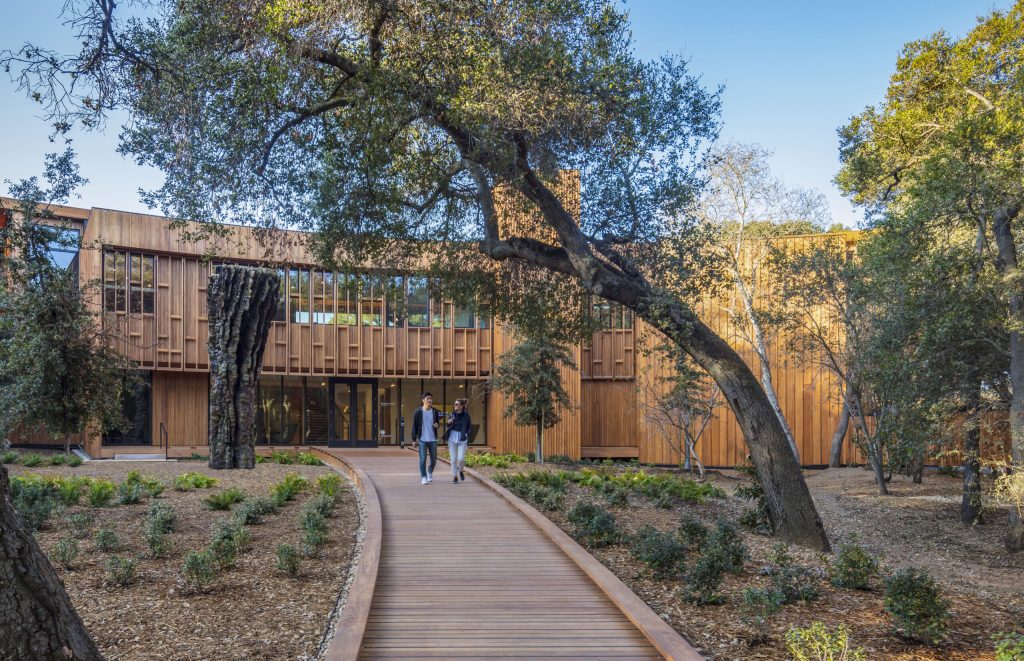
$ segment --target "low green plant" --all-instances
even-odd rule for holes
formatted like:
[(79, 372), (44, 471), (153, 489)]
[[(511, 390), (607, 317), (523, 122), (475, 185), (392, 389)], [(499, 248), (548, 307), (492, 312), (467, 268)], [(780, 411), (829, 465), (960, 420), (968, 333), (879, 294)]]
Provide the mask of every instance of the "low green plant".
[(261, 521), (261, 515), (257, 507), (253, 505), (251, 501), (244, 501), (233, 510), (233, 519), (242, 525), (258, 525)]
[(706, 551), (708, 547), (712, 547), (711, 552), (721, 555), (725, 570), (730, 573), (739, 574), (743, 572), (743, 566), (749, 555), (746, 545), (742, 542), (742, 537), (734, 526), (725, 521), (718, 521), (716, 528), (707, 539), (702, 548), (702, 552)]
[(216, 478), (197, 472), (188, 472), (177, 476), (174, 480), (174, 489), (180, 491), (189, 491), (193, 489), (200, 489), (211, 488), (219, 482)]
[(125, 476), (123, 483), (128, 484), (137, 484), (142, 485), (143, 477), (141, 472), (137, 470), (130, 470)]
[(299, 553), (293, 546), (286, 544), (279, 544), (276, 549), (276, 566), (278, 570), (283, 572), (290, 576), (294, 577), (298, 575), (301, 561)]
[(78, 539), (84, 539), (88, 537), (90, 533), (90, 529), (93, 522), (93, 516), (86, 512), (79, 512), (70, 514), (65, 518), (71, 535)]
[(250, 504), (258, 514), (262, 515), (273, 514), (278, 511), (278, 507), (273, 499), (265, 497), (255, 497), (247, 500), (246, 503)]
[(292, 500), (298, 495), (293, 486), (285, 482), (280, 482), (270, 486), (271, 499), (276, 507), (280, 507)]
[(134, 583), (136, 576), (136, 562), (132, 559), (119, 556), (112, 556), (107, 560), (106, 567), (106, 576), (107, 582), (121, 587), (125, 587)]
[(295, 463), (302, 465), (317, 466), (321, 466), (325, 464), (323, 462), (313, 454), (306, 452), (298, 452), (295, 458)]
[(43, 456), (37, 453), (28, 453), (21, 458), (21, 464), (27, 467), (36, 467), (42, 465), (45, 461)]
[(66, 537), (59, 540), (54, 544), (52, 553), (53, 557), (63, 569), (68, 570), (72, 569), (79, 555), (80, 551), (78, 541), (71, 537)]
[(79, 477), (67, 477), (65, 478), (59, 478), (55, 483), (58, 494), (64, 505), (69, 506), (78, 504), (81, 498), (83, 488), (87, 482)]
[(560, 483), (562, 488), (545, 485), (542, 481), (547, 481), (552, 484), (557, 484), (565, 478), (539, 478), (535, 476), (547, 472), (543, 471), (533, 471), (529, 474), (513, 474), (503, 473), (496, 476), (494, 480), (516, 495), (531, 502), (538, 507), (550, 511), (555, 511), (561, 508), (564, 502), (564, 482)]
[(660, 531), (649, 525), (641, 529), (633, 538), (630, 549), (633, 555), (647, 566), (656, 578), (666, 578), (676, 576), (683, 568), (686, 558), (686, 548), (673, 534)]
[(179, 579), (187, 592), (205, 592), (216, 579), (217, 571), (215, 559), (209, 551), (199, 551), (191, 550), (186, 555), (179, 573)]
[(204, 503), (209, 509), (216, 510), (229, 510), (232, 505), (239, 503), (245, 500), (246, 496), (242, 490), (237, 488), (230, 488), (211, 495), (204, 499)]
[(700, 553), (685, 577), (687, 585), (687, 600), (699, 605), (716, 604), (720, 603), (724, 600), (717, 591), (721, 584), (723, 577), (730, 565), (728, 560), (720, 547), (708, 545)]
[(173, 532), (177, 523), (177, 515), (173, 507), (166, 503), (160, 502), (153, 502), (150, 506), (145, 523), (145, 531), (157, 534), (168, 534)]
[(742, 591), (743, 602), (740, 608), (741, 618), (763, 637), (765, 635), (764, 630), (771, 616), (778, 612), (784, 604), (784, 595), (769, 587), (767, 588), (747, 588)]
[(866, 590), (870, 589), (870, 582), (879, 572), (878, 562), (864, 549), (855, 543), (843, 545), (829, 569), (831, 585), (847, 589)]
[(192, 452), (187, 458), (184, 458), (184, 460), (189, 461), (208, 461), (209, 458), (208, 455), (204, 455), (196, 452)]
[(789, 552), (786, 543), (777, 543), (772, 546), (769, 556), (769, 565), (768, 572), (772, 579), (772, 589), (783, 596), (783, 604), (812, 601), (816, 600), (819, 595), (816, 579), (808, 568), (797, 565)]
[(87, 499), (90, 506), (96, 508), (105, 507), (111, 503), (116, 493), (116, 488), (113, 482), (109, 480), (93, 478), (89, 480), (87, 491)]
[(173, 543), (167, 534), (157, 529), (151, 528), (146, 528), (144, 532), (144, 537), (151, 556), (155, 558), (167, 557), (173, 549)]
[(95, 532), (93, 536), (93, 541), (95, 545), (100, 551), (109, 552), (114, 552), (121, 549), (121, 542), (115, 530), (105, 525)]
[(284, 465), (290, 465), (294, 463), (294, 455), (290, 453), (282, 452), (276, 450), (272, 450), (269, 460), (273, 463)]
[(619, 538), (619, 531), (617, 527), (615, 517), (608, 511), (592, 503), (586, 502), (579, 502), (568, 512), (567, 519), (574, 525), (576, 536), (587, 545), (593, 547), (607, 546), (616, 542)]
[(465, 460), (465, 465), (470, 468), (479, 467), (492, 467), (500, 469), (505, 469), (510, 467), (514, 463), (527, 463), (527, 457), (523, 455), (511, 454), (495, 454), (483, 452), (481, 453), (467, 453)]
[(333, 473), (319, 477), (317, 481), (317, 488), (320, 493), (334, 500), (339, 495), (342, 485), (342, 478), (338, 475)]
[(7, 464), (12, 465), (19, 463), (20, 455), (17, 451), (11, 450), (0, 452), (0, 464)]
[(942, 597), (934, 580), (927, 572), (913, 568), (906, 568), (885, 579), (884, 609), (893, 617), (896, 630), (907, 637), (921, 641), (935, 643), (943, 638), (948, 617), (948, 605)]
[(123, 505), (137, 504), (141, 502), (143, 491), (141, 484), (137, 483), (130, 483), (126, 481), (118, 485), (117, 490), (118, 502)]
[(145, 477), (142, 483), (143, 488), (149, 497), (155, 499), (160, 497), (167, 486), (160, 479), (149, 477)]
[(693, 549), (698, 549), (702, 546), (709, 536), (710, 532), (708, 528), (700, 522), (693, 518), (687, 516), (682, 518), (678, 530), (679, 536), (686, 545)]
[(628, 505), (628, 497), (629, 491), (620, 485), (612, 482), (606, 482), (602, 481), (597, 489), (605, 499), (607, 503), (611, 506), (623, 507)]
[(851, 647), (849, 637), (849, 632), (845, 625), (841, 624), (834, 630), (829, 630), (823, 623), (815, 621), (809, 627), (789, 629), (785, 635), (786, 646), (793, 661), (862, 661), (867, 658), (863, 649)]
[(1024, 661), (1024, 633), (1018, 632), (1003, 632), (996, 634), (993, 638), (995, 646), (996, 661)]
[(551, 455), (546, 457), (546, 461), (550, 463), (567, 464), (575, 464), (574, 460), (570, 457), (566, 455)]
[(774, 524), (771, 517), (762, 483), (759, 475), (754, 465), (750, 462), (748, 457), (749, 462), (736, 466), (736, 470), (748, 478), (750, 482), (737, 488), (733, 494), (752, 503), (753, 507), (742, 514), (739, 519), (740, 525), (757, 532), (769, 535), (774, 534)]
[(62, 466), (67, 463), (68, 455), (57, 453), (49, 456), (49, 464), (52, 466)]
[(54, 513), (58, 511), (59, 507), (57, 492), (53, 484), (39, 475), (26, 474), (11, 479), (11, 502), (23, 526), (33, 532), (42, 528)]
[(66, 463), (68, 467), (76, 468), (80, 466), (84, 463), (83, 459), (77, 455), (71, 454), (68, 458)]
[(222, 521), (217, 527), (207, 549), (221, 571), (232, 568), (237, 560), (237, 556), (250, 548), (252, 539), (250, 531), (236, 521)]

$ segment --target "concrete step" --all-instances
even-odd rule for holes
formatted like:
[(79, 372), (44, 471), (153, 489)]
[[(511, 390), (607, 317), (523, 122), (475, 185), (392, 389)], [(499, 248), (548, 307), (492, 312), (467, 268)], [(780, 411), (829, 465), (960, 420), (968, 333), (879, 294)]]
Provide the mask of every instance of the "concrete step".
[(119, 454), (114, 455), (114, 460), (131, 461), (158, 461), (162, 462), (167, 460), (163, 454)]

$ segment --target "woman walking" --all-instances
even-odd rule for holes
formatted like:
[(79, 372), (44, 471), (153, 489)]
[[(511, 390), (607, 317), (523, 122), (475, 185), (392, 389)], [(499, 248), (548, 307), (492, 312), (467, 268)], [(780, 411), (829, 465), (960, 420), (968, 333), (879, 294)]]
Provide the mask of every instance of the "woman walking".
[(461, 398), (455, 401), (453, 413), (449, 415), (446, 435), (448, 442), (449, 452), (453, 478), (453, 484), (458, 484), (461, 478), (464, 482), (464, 471), (465, 455), (468, 443), (471, 426), (471, 419), (466, 407), (467, 399)]

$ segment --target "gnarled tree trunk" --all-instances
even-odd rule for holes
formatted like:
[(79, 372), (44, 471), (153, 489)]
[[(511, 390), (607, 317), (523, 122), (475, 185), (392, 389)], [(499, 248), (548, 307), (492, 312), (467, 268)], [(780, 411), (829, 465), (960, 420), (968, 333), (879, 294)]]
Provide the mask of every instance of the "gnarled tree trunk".
[(71, 603), (60, 579), (32, 535), (21, 526), (10, 500), (8, 475), (5, 467), (0, 464), (0, 659), (16, 661), (70, 659), (89, 661), (103, 658)]
[(256, 386), (269, 329), (278, 305), (279, 277), (271, 270), (242, 266), (224, 265), (210, 279), (208, 290), (209, 335), (208, 346), (211, 377), (209, 411), (209, 466), (214, 469), (231, 468), (253, 468), (255, 464), (254, 452), (255, 436)]
[(848, 431), (851, 414), (848, 396), (844, 391), (843, 405), (838, 423), (831, 442), (829, 467), (839, 467), (841, 463), (842, 450), (844, 441)]

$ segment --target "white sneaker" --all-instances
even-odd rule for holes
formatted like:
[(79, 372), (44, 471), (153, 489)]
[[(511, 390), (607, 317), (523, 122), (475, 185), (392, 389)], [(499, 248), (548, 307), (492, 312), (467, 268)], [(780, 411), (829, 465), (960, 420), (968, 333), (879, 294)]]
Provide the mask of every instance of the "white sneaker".
[(425, 478), (421, 478), (421, 485), (425, 485), (428, 483), (428, 479), (424, 477)]
[(427, 474), (426, 482), (428, 483), (432, 482), (432, 474), (430, 473)]

